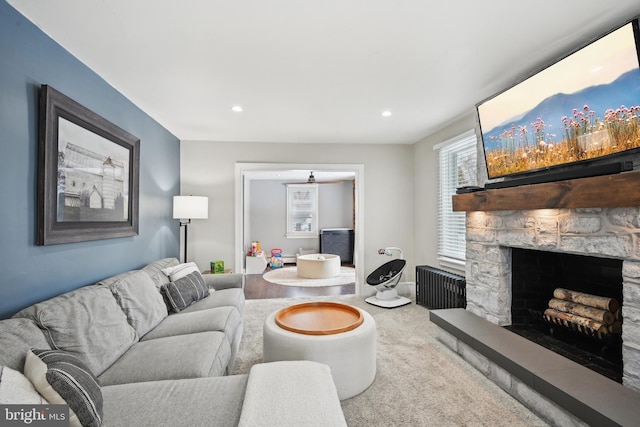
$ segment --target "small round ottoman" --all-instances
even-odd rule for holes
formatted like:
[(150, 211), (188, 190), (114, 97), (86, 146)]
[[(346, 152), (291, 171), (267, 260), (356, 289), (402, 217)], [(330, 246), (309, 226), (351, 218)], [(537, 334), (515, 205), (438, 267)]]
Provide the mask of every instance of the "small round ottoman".
[(308, 254), (298, 256), (296, 260), (297, 270), (297, 275), (300, 277), (312, 279), (323, 279), (336, 277), (340, 274), (341, 268), (341, 261), (339, 255), (331, 254)]
[[(337, 389), (340, 401), (352, 397), (362, 392), (372, 384), (376, 374), (376, 322), (370, 314), (355, 307), (344, 304), (340, 304), (361, 314), (362, 323), (353, 329), (344, 332), (321, 334), (312, 334), (296, 332), (282, 328), (276, 321), (276, 317), (281, 311), (272, 313), (265, 322), (263, 330), (263, 362), (293, 360), (309, 360), (323, 363), (329, 366)], [(338, 304), (336, 303), (316, 303), (320, 304)]]

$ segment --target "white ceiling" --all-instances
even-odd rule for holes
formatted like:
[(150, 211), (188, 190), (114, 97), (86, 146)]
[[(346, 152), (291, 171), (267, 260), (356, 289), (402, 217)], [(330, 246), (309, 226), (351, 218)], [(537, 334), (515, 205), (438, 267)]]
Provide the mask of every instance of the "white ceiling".
[[(464, 114), (472, 113), (474, 104), (500, 91), (545, 64), (640, 14), (640, 3), (636, 0), (539, 0), (532, 2), (505, 0), (468, 0), (446, 1), (407, 0), (233, 0), (58, 0), (54, 1), (8, 0), (15, 8), (181, 140), (197, 140), (320, 143), (414, 143)], [(245, 110), (238, 114), (230, 109), (239, 104)], [(393, 112), (389, 118), (380, 116), (385, 109)]]

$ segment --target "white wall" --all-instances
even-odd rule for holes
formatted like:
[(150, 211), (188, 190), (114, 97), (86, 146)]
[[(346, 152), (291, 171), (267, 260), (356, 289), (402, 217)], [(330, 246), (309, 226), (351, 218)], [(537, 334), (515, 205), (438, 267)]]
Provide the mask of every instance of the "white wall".
[(414, 194), (413, 159), (414, 146), (408, 145), (343, 144), (301, 144), (251, 143), (200, 141), (181, 141), (181, 194), (209, 196), (209, 220), (194, 220), (189, 227), (189, 259), (196, 262), (201, 269), (207, 268), (211, 259), (222, 259), (228, 267), (234, 265), (236, 257), (244, 255), (234, 253), (234, 223), (242, 218), (234, 218), (235, 188), (235, 162), (311, 163), (364, 164), (364, 191), (360, 208), (364, 209), (364, 277), (387, 260), (377, 255), (377, 249), (386, 246), (403, 247), (408, 262), (406, 280), (413, 280), (414, 273), (413, 252), (413, 198)]
[(415, 265), (429, 265), (453, 271), (452, 269), (439, 264), (437, 256), (438, 244), (438, 158), (437, 153), (432, 149), (435, 145), (461, 134), (475, 127), (475, 114), (471, 112), (433, 134), (426, 137), (414, 145), (413, 167), (414, 173), (414, 193), (413, 197), (414, 203), (414, 216), (413, 231), (415, 238), (413, 251), (414, 255)]

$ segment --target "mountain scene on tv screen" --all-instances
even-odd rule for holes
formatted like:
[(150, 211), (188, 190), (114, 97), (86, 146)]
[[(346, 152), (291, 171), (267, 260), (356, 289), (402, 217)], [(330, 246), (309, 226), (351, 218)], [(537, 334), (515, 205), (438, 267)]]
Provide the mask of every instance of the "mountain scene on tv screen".
[(483, 132), (483, 140), (489, 176), (497, 177), (600, 157), (640, 147), (640, 70), (636, 69), (623, 74), (611, 83), (591, 86), (571, 94), (558, 93), (548, 97), (522, 116), (495, 127), (487, 132)]

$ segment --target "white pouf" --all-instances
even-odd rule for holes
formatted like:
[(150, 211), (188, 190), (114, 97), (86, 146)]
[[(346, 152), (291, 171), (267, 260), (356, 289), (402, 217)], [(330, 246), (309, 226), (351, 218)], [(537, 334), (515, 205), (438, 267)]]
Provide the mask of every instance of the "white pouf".
[(308, 254), (298, 256), (296, 261), (297, 269), (297, 275), (302, 278), (319, 279), (333, 278), (340, 274), (341, 261), (339, 255), (331, 254)]
[(265, 322), (263, 330), (263, 362), (293, 360), (310, 360), (326, 364), (330, 367), (340, 400), (352, 397), (362, 392), (372, 384), (376, 374), (376, 322), (370, 314), (362, 310), (358, 309), (363, 314), (364, 322), (355, 329), (345, 332), (327, 335), (310, 335), (293, 332), (281, 328), (275, 323), (276, 312), (272, 313)]

